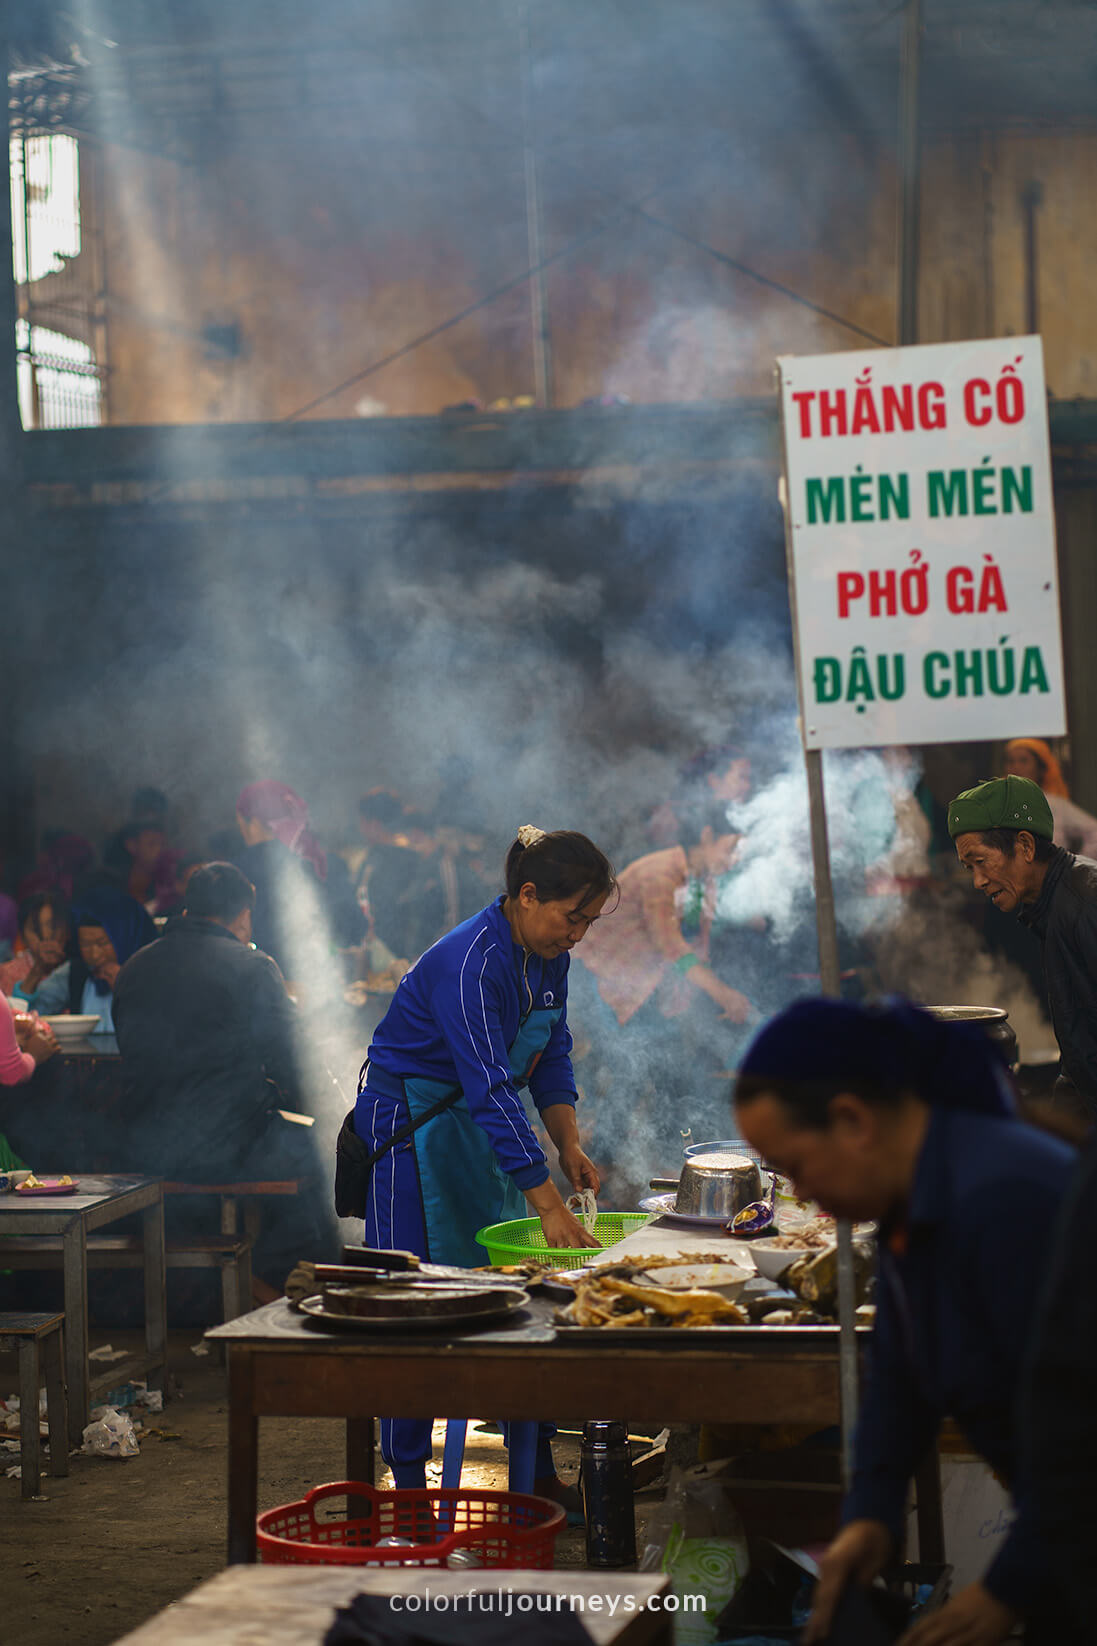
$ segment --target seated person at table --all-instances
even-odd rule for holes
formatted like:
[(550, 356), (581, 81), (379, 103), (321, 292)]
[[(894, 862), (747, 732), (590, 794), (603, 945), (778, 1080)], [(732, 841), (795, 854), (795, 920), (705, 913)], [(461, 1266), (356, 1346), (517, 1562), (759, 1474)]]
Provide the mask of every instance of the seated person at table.
[[(13, 1086), (27, 1081), (39, 1066), (58, 1050), (58, 1045), (49, 1026), (25, 1016), (18, 1020), (9, 1002), (0, 996), (0, 1086)], [(5, 1136), (0, 1131), (0, 1172), (20, 1168), (24, 1162), (13, 1151)]]
[(39, 892), (25, 899), (18, 909), (18, 923), (24, 949), (0, 967), (0, 992), (14, 999), (18, 1010), (38, 1009), (37, 993), (48, 978), (53, 982), (54, 998), (68, 1000), (69, 964), (65, 959), (70, 933), (67, 903), (59, 892)]
[(307, 1180), (263, 1234), (254, 1254), (256, 1271), (279, 1287), (298, 1257), (323, 1258), (333, 1239), (326, 1213), (327, 1192), (307, 1126), (287, 1121), (279, 1111), (301, 1109), (296, 1052), (296, 1012), (275, 962), (250, 945), (255, 889), (236, 866), (212, 862), (195, 871), (189, 880), (185, 914), (168, 922), (160, 939), (136, 953), (117, 976), (114, 1001), (115, 1028), (122, 1057), (131, 1158), (140, 1169), (187, 1182)]
[[(30, 1018), (17, 1019), (10, 1002), (0, 997), (0, 1086), (10, 1086), (20, 1084), (29, 1079), (37, 1067), (58, 1050), (58, 1044), (49, 1026)], [(0, 1136), (0, 1151), (5, 1146)]]
[(143, 906), (127, 894), (105, 885), (84, 892), (73, 906), (71, 921), (76, 933), (76, 953), (71, 962), (67, 982), (55, 982), (56, 974), (46, 979), (36, 992), (35, 1008), (43, 1015), (67, 1012), (99, 1016), (99, 1023), (89, 1031), (93, 1034), (113, 1032), (112, 993), (120, 969), (136, 951), (156, 938), (156, 928)]

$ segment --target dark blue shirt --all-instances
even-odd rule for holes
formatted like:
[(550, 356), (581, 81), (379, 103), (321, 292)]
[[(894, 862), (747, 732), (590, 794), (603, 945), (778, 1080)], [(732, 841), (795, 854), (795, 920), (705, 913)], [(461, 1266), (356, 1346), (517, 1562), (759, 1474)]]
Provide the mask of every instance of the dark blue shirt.
[(1019, 1121), (934, 1106), (913, 1184), (904, 1242), (885, 1226), (880, 1235), (876, 1323), (867, 1385), (855, 1439), (854, 1479), (842, 1519), (872, 1518), (884, 1522), (898, 1541), (902, 1534), (908, 1483), (946, 1416), (955, 1420), (970, 1444), (1011, 1486), (1019, 1514), (983, 1581), (1000, 1602), (1022, 1612), (1032, 1605), (1046, 1577), (1016, 1463), (1020, 1450), (1015, 1410), (1021, 1370), (1049, 1260), (1056, 1214), (1076, 1160), (1071, 1148)]

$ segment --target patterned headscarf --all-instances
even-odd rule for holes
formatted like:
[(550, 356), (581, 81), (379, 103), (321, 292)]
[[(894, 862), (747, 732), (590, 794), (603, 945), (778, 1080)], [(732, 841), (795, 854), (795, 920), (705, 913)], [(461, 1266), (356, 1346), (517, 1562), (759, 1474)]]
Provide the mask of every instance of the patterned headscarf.
[(309, 862), (322, 882), (327, 879), (327, 857), (316, 838), (308, 829), (309, 811), (307, 803), (287, 785), (274, 780), (264, 780), (246, 786), (238, 796), (236, 807), (239, 814), (247, 820), (256, 819), (272, 831), (273, 835), (299, 857)]

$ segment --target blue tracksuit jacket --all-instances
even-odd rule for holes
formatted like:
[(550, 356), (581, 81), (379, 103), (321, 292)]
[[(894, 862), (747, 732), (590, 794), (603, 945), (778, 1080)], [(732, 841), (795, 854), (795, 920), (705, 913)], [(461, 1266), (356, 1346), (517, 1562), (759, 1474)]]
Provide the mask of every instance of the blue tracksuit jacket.
[[(568, 956), (547, 960), (526, 953), (515, 941), (500, 898), (433, 944), (402, 980), (389, 1009), (376, 1031), (368, 1052), (370, 1066), (398, 1079), (425, 1079), (461, 1087), (472, 1118), (487, 1132), (499, 1163), (519, 1190), (535, 1188), (549, 1179), (547, 1160), (532, 1130), (517, 1088), (527, 1082), (538, 1111), (560, 1102), (576, 1103), (576, 1088), (570, 1060), (571, 1039), (566, 1020)], [(527, 1025), (544, 1012), (551, 1025), (545, 1047), (517, 1081), (512, 1075), (507, 1053)]]

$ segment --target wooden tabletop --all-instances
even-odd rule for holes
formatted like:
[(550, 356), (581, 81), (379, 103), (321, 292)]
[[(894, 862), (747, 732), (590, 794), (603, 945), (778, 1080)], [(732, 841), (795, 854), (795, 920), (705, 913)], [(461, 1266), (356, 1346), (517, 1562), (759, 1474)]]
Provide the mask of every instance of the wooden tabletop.
[(356, 1568), (234, 1566), (227, 1569), (119, 1640), (115, 1646), (266, 1646), (320, 1646), (338, 1608), (360, 1593), (406, 1597), (486, 1596), (501, 1590), (500, 1607), (511, 1605), (516, 1642), (522, 1638), (522, 1617), (512, 1612), (519, 1593), (569, 1595), (595, 1646), (657, 1646), (670, 1641), (669, 1614), (658, 1610), (658, 1600), (670, 1587), (664, 1574), (515, 1571), (450, 1572), (406, 1569), (396, 1572)]
[[(44, 1229), (29, 1230), (26, 1226), (30, 1217), (60, 1225), (75, 1216), (101, 1211), (124, 1199), (132, 1199), (131, 1210), (136, 1210), (160, 1197), (160, 1180), (136, 1174), (70, 1174), (75, 1176), (78, 1186), (75, 1192), (36, 1195), (13, 1192), (0, 1198), (0, 1231), (8, 1224), (8, 1233), (51, 1232)], [(34, 1175), (43, 1180), (61, 1178), (67, 1169), (61, 1164), (56, 1170), (37, 1169)], [(62, 1142), (56, 1145), (60, 1153), (64, 1146)], [(122, 1215), (123, 1208), (118, 1208), (115, 1215)]]

